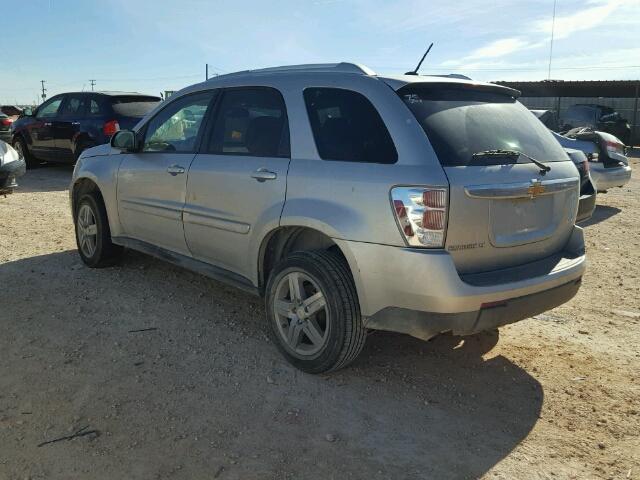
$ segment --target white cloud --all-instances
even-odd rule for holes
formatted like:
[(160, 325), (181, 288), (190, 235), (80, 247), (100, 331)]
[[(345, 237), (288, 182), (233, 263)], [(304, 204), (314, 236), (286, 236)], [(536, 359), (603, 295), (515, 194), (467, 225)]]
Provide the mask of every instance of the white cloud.
[[(606, 0), (591, 3), (596, 5), (585, 9), (579, 9), (574, 13), (563, 16), (557, 16), (555, 20), (554, 38), (559, 39), (566, 38), (577, 32), (591, 29), (603, 23), (617, 8), (626, 3), (625, 0)], [(536, 21), (534, 28), (534, 32), (546, 34), (550, 34), (552, 26), (552, 18)]]
[(474, 60), (486, 58), (494, 58), (501, 57), (520, 50), (529, 45), (529, 42), (518, 38), (505, 38), (496, 40), (484, 46), (473, 51), (470, 55), (465, 58), (468, 60)]
[[(442, 62), (441, 67), (458, 67), (462, 65), (467, 66), (476, 62), (489, 61), (525, 51), (549, 46), (552, 19), (534, 21), (529, 36), (515, 36), (494, 40), (461, 58)], [(567, 38), (578, 32), (592, 30), (608, 20), (610, 16), (625, 4), (633, 4), (639, 0), (593, 0), (587, 3), (587, 8), (578, 8), (574, 13), (555, 17), (554, 39), (558, 40)], [(632, 15), (637, 20), (639, 15)]]

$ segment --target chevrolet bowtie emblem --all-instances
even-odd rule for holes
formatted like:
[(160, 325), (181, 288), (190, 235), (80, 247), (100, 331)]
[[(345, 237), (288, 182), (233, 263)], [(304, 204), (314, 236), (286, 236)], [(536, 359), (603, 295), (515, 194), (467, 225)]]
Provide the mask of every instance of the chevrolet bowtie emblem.
[(545, 188), (541, 183), (539, 180), (532, 180), (531, 182), (531, 186), (529, 186), (527, 191), (531, 199), (532, 199), (545, 192)]

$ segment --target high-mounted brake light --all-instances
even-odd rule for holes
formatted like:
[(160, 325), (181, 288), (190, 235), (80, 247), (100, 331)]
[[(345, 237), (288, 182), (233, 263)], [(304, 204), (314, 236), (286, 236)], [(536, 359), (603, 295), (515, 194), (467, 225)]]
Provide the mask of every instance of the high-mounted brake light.
[(391, 197), (393, 209), (399, 228), (407, 244), (414, 247), (443, 248), (446, 229), (448, 202), (448, 189), (441, 187), (428, 187), (412, 186), (410, 187), (396, 187), (391, 190)]
[(103, 133), (107, 136), (111, 136), (115, 134), (118, 130), (120, 130), (119, 124), (117, 120), (110, 120), (112, 121), (107, 121), (103, 126)]

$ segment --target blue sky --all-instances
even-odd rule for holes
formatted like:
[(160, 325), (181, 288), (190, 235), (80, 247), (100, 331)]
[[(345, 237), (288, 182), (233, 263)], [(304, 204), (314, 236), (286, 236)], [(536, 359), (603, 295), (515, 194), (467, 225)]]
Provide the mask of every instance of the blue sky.
[[(41, 79), (47, 80), (48, 95), (90, 88), (89, 79), (96, 79), (96, 90), (132, 90), (155, 94), (164, 90), (175, 90), (204, 79), (205, 62), (210, 64), (211, 72), (224, 73), (244, 69), (295, 63), (350, 61), (363, 63), (380, 73), (400, 73), (412, 68), (431, 41), (436, 43), (421, 72), (426, 73), (458, 72), (480, 80), (533, 80), (547, 78), (553, 0), (469, 0), (465, 1), (415, 0), (245, 0), (222, 1), (184, 0), (34, 0), (5, 3), (2, 7), (4, 25), (12, 25), (0, 51), (0, 103), (33, 103), (38, 96)], [(551, 78), (557, 79), (640, 79), (640, 0), (558, 0)]]

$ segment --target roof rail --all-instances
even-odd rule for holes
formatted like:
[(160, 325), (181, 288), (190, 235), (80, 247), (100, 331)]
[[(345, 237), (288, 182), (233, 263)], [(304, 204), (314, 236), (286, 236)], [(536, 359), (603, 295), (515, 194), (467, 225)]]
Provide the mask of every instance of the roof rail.
[(472, 80), (471, 78), (465, 75), (456, 73), (451, 73), (449, 74), (444, 74), (426, 75), (428, 76), (437, 77), (452, 78), (466, 80)]
[(295, 72), (303, 73), (306, 72), (322, 72), (345, 73), (351, 73), (372, 76), (377, 75), (374, 71), (364, 65), (344, 62), (338, 63), (316, 64), (305, 64), (284, 66), (272, 67), (235, 72), (214, 77), (213, 76), (210, 80), (222, 77), (260, 73), (272, 73)]

